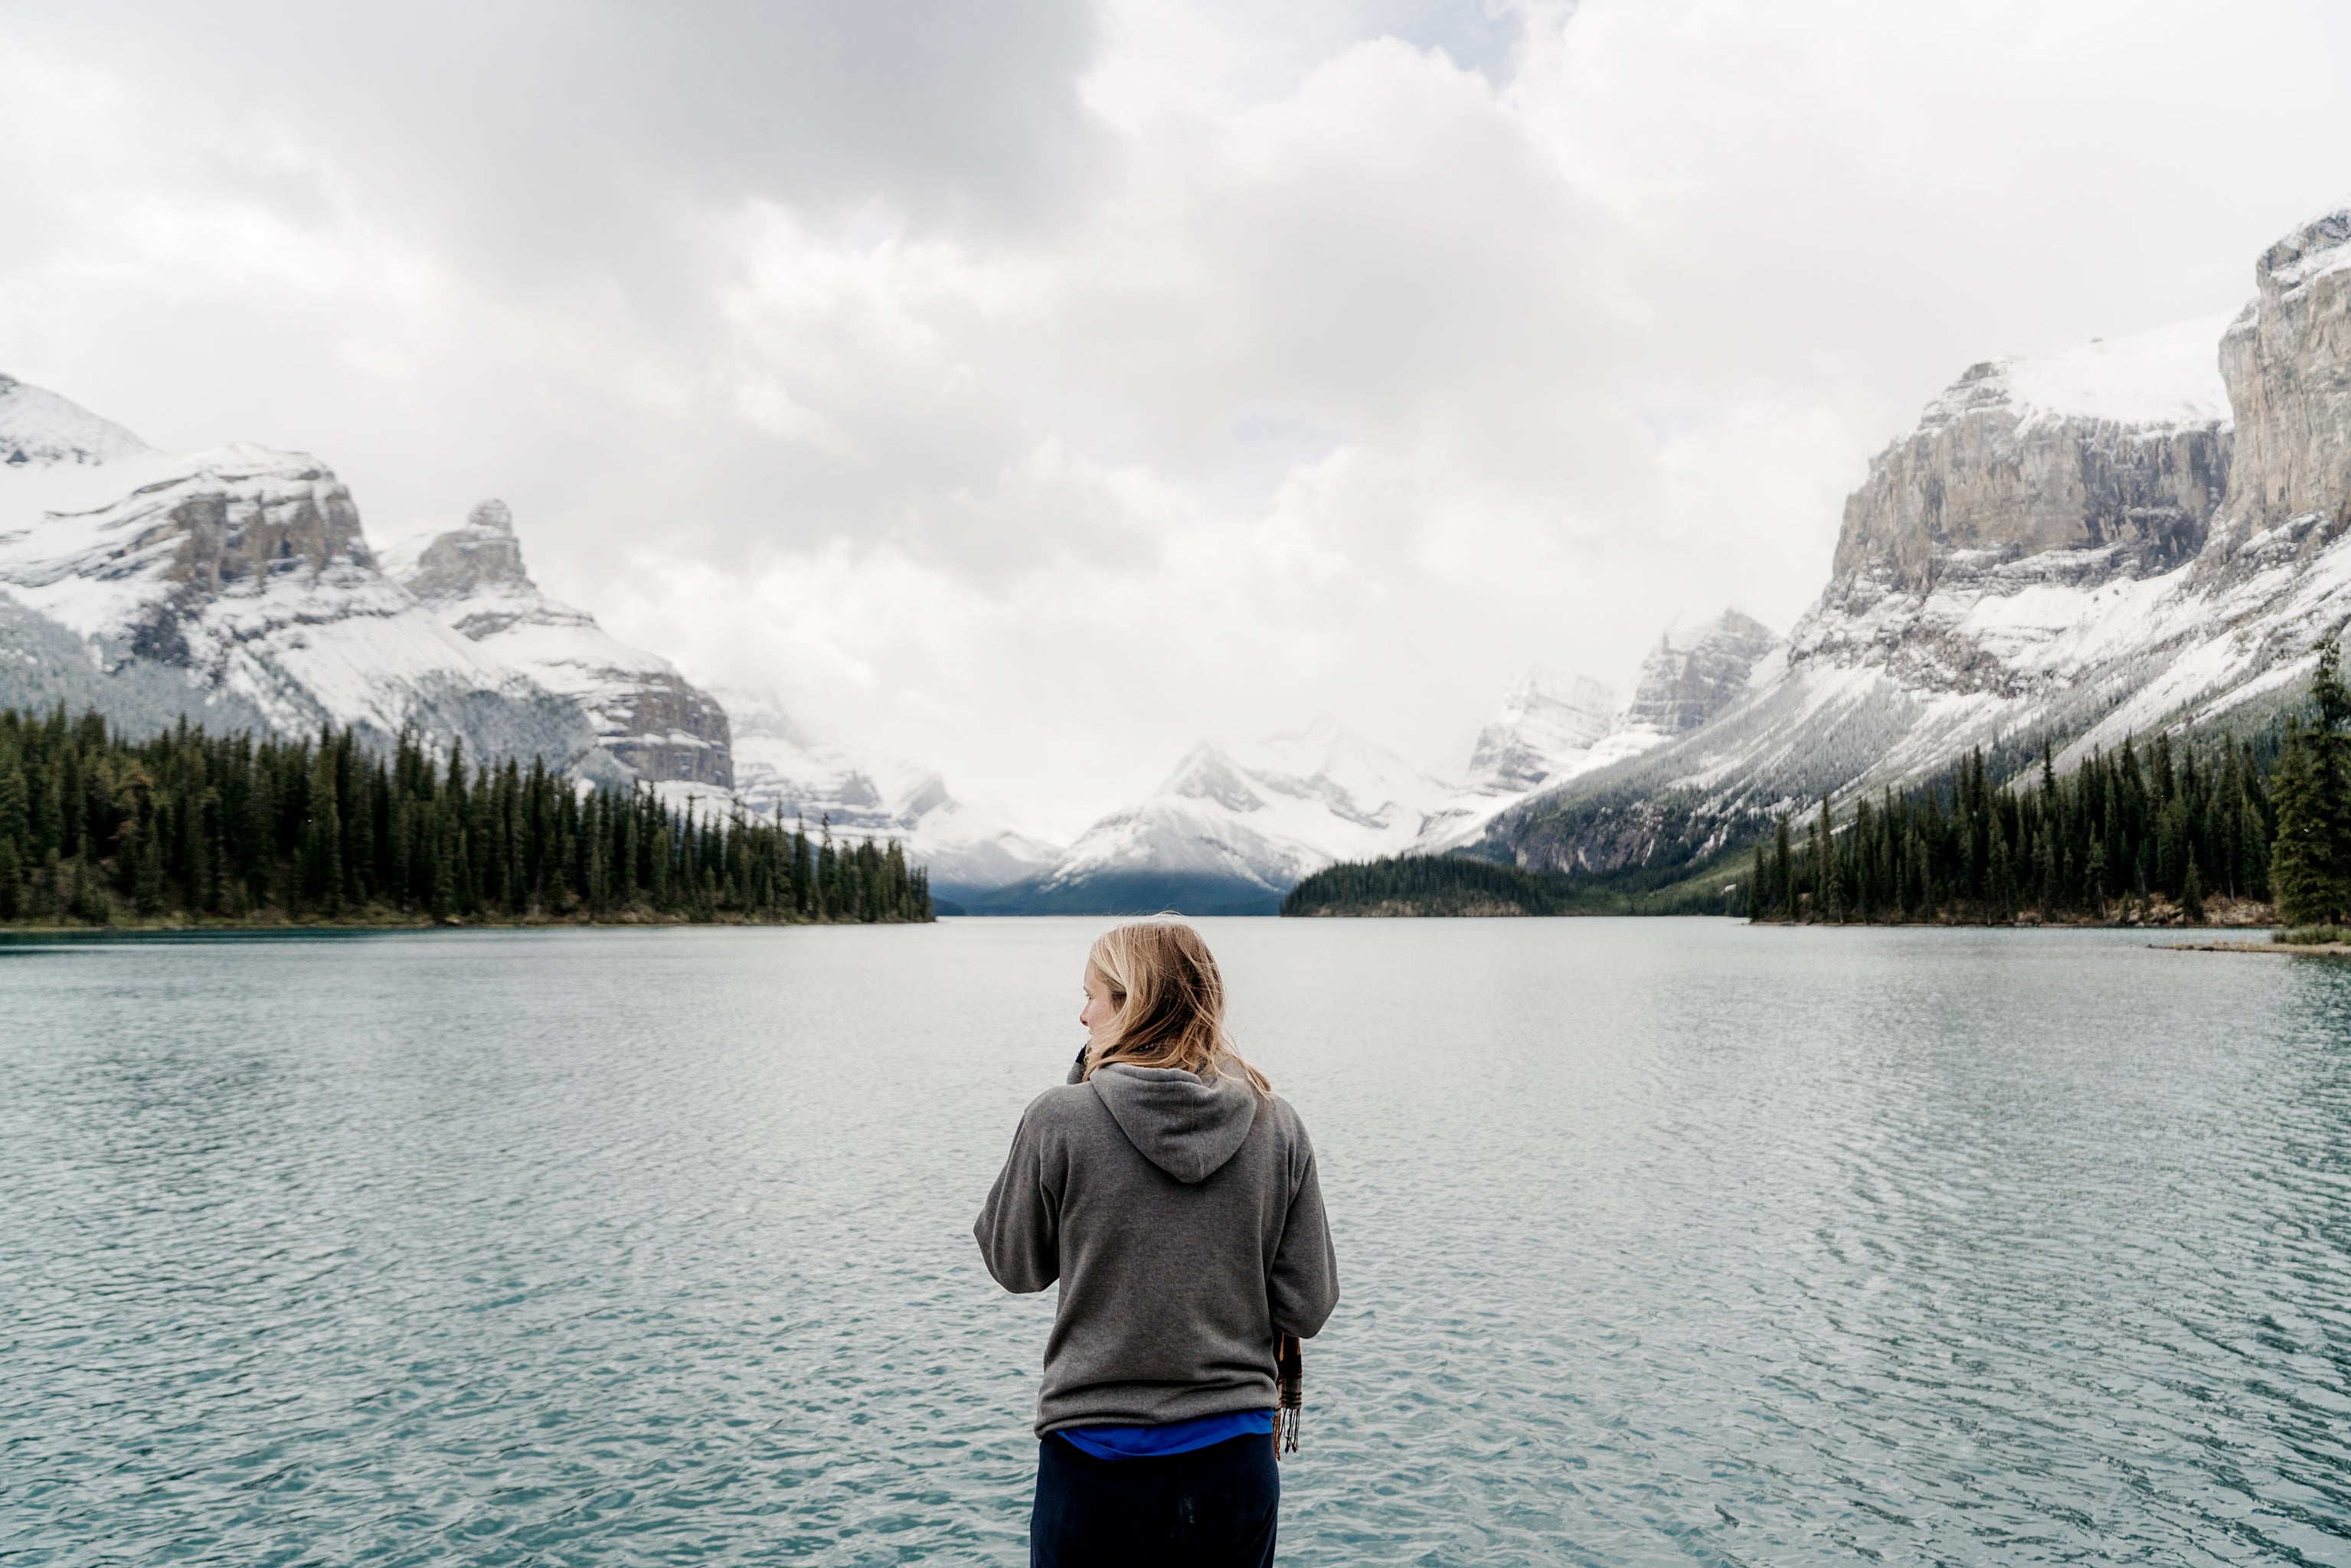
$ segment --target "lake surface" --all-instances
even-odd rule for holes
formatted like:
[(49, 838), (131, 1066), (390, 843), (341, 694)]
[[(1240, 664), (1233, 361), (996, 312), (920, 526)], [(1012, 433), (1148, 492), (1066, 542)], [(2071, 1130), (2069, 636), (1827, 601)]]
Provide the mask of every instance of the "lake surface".
[[(1716, 921), (1258, 922), (1204, 922), (1229, 975), (1242, 1045), (1299, 1107), (1317, 1142), (1346, 1297), (1308, 1356), (1303, 1450), (1284, 1470), (1283, 1560), (1303, 1563), (2351, 1563), (2351, 966), (2150, 950), (2133, 934), (1754, 929)], [(1051, 1300), (1004, 1296), (982, 1270), (967, 1230), (1026, 1100), (1059, 1079), (1077, 1042), (1078, 968), (1095, 922), (1008, 919), (918, 928), (415, 934), (308, 940), (0, 942), (0, 1563), (1024, 1563), (1036, 1378)]]

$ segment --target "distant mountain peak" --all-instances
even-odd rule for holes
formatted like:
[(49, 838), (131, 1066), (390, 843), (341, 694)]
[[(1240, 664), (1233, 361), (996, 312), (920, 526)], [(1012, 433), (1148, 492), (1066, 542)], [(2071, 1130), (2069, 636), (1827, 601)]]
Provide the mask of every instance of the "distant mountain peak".
[(1518, 671), (1506, 686), (1501, 709), (1480, 733), (1470, 758), (1466, 783), (1471, 792), (1492, 795), (1518, 792), (1539, 786), (1566, 760), (1587, 752), (1612, 727), (1620, 707), (1616, 692), (1604, 684), (1583, 675), (1539, 666)]
[(1628, 726), (1645, 726), (1668, 737), (1696, 728), (1723, 710), (1743, 692), (1757, 664), (1782, 641), (1771, 629), (1734, 608), (1726, 608), (1715, 616), (1692, 625), (1668, 628), (1644, 662), (1635, 694), (1625, 716)]
[(68, 465), (98, 465), (154, 450), (128, 430), (54, 392), (0, 373), (0, 465), (20, 467)]
[(1160, 786), (1156, 794), (1211, 801), (1230, 812), (1247, 813), (1264, 810), (1265, 802), (1251, 786), (1237, 761), (1214, 744), (1200, 742), (1188, 750), (1171, 774)]
[(1428, 815), (1414, 849), (1436, 853), (1470, 842), (1522, 802), (1626, 762), (1706, 722), (1740, 698), (1764, 660), (1783, 645), (1778, 634), (1733, 607), (1701, 621), (1671, 623), (1645, 658), (1633, 698), (1621, 706), (1613, 689), (1586, 676), (1541, 667), (1520, 670), (1507, 685), (1501, 708), (1479, 734), (1460, 789)]
[(1050, 863), (1060, 848), (1021, 835), (987, 812), (956, 800), (937, 770), (892, 757), (853, 757), (846, 748), (813, 740), (772, 689), (722, 687), (717, 694), (733, 717), (734, 795), (758, 816), (804, 821), (812, 831), (828, 820), (835, 840), (896, 839), (913, 862), (928, 869), (933, 886), (951, 898), (1014, 883)]
[(977, 901), (980, 907), (1027, 913), (1125, 913), (1173, 907), (1194, 913), (1271, 913), (1281, 894), (1309, 873), (1335, 861), (1396, 853), (1410, 845), (1446, 789), (1402, 758), (1357, 738), (1332, 717), (1250, 744), (1230, 747), (1202, 741), (1193, 746), (1149, 798), (1099, 818), (1044, 873)]

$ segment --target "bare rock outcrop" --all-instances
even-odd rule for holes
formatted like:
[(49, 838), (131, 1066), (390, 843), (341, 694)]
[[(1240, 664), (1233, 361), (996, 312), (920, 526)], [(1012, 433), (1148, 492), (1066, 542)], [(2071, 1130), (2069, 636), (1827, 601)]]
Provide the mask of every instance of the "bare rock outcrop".
[(2229, 409), (2216, 359), (2213, 323), (2198, 321), (2043, 360), (1993, 360), (1971, 367), (1927, 408), (1917, 428), (1873, 458), (1865, 484), (1848, 498), (1831, 574), (1876, 592), (1927, 593), (1951, 573), (1977, 571), (2049, 551), (2100, 552), (2084, 566), (2100, 575), (2150, 576), (2173, 570), (2196, 556), (2227, 490), (2231, 460)]
[(464, 526), (388, 553), (396, 577), (450, 628), (577, 705), (593, 726), (600, 748), (638, 778), (650, 782), (683, 781), (730, 789), (735, 783), (729, 716), (716, 699), (689, 683), (664, 659), (611, 638), (587, 612), (547, 598), (527, 572), (509, 507), (493, 498), (474, 507)]
[(2306, 560), (2351, 527), (2351, 206), (2306, 222), (2264, 252), (2255, 266), (2256, 297), (2229, 327), (2220, 344), (2220, 365), (2236, 413), (2236, 448), (2232, 478), (2209, 559), (2199, 566), (2207, 584), (2287, 560)]

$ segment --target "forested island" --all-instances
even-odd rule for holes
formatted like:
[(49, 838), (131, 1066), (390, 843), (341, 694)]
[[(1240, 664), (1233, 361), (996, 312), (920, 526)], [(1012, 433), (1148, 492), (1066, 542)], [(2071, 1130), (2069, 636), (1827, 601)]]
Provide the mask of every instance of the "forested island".
[(1397, 856), (1367, 862), (1341, 862), (1308, 875), (1287, 894), (1279, 912), (1285, 916), (1500, 917), (1591, 915), (1716, 915), (1745, 913), (1738, 871), (1728, 857), (1719, 854), (1696, 863), (1628, 867), (1605, 874), (1575, 876), (1521, 868), (1459, 854)]
[(540, 763), (467, 766), (461, 746), (439, 760), (413, 737), (402, 737), (389, 757), (369, 750), (348, 727), (295, 740), (208, 733), (187, 725), (137, 742), (112, 732), (96, 712), (70, 718), (62, 706), (43, 716), (0, 709), (0, 923), (48, 926), (664, 923), (925, 922), (934, 918), (925, 871), (909, 867), (898, 844), (834, 843), (828, 830), (668, 806), (649, 789), (586, 791)]
[(1535, 916), (1575, 913), (1573, 885), (1566, 877), (1529, 872), (1509, 865), (1450, 856), (1401, 856), (1365, 862), (1340, 862), (1309, 874), (1286, 895), (1280, 909), (1283, 916)]

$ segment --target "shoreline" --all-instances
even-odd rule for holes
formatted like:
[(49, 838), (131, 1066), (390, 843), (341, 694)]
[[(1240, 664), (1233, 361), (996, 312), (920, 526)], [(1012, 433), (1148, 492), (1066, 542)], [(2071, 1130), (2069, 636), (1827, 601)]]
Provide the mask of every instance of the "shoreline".
[(0, 936), (66, 936), (282, 935), (331, 933), (379, 933), (458, 930), (653, 929), (718, 927), (813, 927), (865, 925), (922, 925), (933, 922), (904, 919), (823, 919), (810, 917), (760, 918), (742, 915), (699, 919), (653, 914), (625, 913), (603, 918), (533, 915), (504, 919), (424, 916), (354, 919), (281, 917), (271, 919), (202, 918), (194, 919), (162, 917), (110, 921), (102, 924), (0, 921)]
[(2149, 948), (2170, 951), (2265, 954), (2292, 956), (2351, 957), (2351, 943), (2300, 944), (2215, 941), (2203, 943), (2149, 943)]

